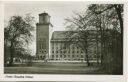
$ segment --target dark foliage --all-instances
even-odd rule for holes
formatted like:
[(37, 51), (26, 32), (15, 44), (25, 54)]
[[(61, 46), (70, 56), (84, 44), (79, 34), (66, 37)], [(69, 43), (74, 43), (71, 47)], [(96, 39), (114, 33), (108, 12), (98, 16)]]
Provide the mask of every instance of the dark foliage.
[[(73, 38), (74, 35), (75, 39), (78, 35), (80, 38), (84, 38), (83, 41), (80, 41), (76, 43), (77, 45), (81, 44), (82, 45), (81, 47), (85, 52), (86, 57), (88, 65), (89, 67), (89, 63), (90, 59), (88, 58), (90, 54), (89, 53), (91, 50), (91, 48), (95, 48), (92, 53), (95, 53), (97, 58), (97, 63), (99, 64), (98, 60), (101, 60), (101, 68), (108, 73), (113, 74), (123, 74), (123, 5), (121, 4), (92, 4), (90, 5), (89, 5), (87, 10), (86, 11), (86, 12), (79, 13), (75, 13), (75, 17), (69, 18), (66, 19), (67, 26), (68, 30), (72, 30), (77, 31), (77, 35), (71, 34), (66, 33), (68, 37)], [(93, 30), (96, 32), (91, 33), (91, 30)], [(86, 47), (83, 47), (84, 46)]]
[(32, 40), (32, 32), (34, 29), (33, 25), (34, 19), (34, 18), (29, 15), (25, 15), (27, 16), (24, 18), (20, 16), (12, 16), (9, 21), (7, 26), (5, 27), (4, 32), (4, 46), (5, 50), (4, 48), (5, 55), (4, 53), (5, 57), (5, 63), (8, 63), (9, 61), (9, 65), (12, 65), (14, 60), (14, 58), (19, 58), (21, 59), (28, 56), (25, 55), (30, 55), (30, 51), (27, 49), (26, 48), (28, 45)]

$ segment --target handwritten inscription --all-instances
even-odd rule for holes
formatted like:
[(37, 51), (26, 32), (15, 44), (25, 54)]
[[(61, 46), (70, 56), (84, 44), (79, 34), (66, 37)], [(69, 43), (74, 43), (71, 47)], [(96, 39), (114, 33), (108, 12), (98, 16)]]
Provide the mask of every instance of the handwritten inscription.
[(25, 75), (6, 75), (5, 78), (33, 78), (33, 76)]

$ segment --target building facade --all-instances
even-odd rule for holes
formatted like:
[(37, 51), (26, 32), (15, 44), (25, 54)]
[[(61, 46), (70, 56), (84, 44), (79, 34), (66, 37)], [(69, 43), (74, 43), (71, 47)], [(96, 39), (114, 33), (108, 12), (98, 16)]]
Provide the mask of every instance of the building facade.
[[(84, 51), (78, 46), (75, 44), (71, 44), (71, 42), (69, 42), (69, 38), (66, 38), (65, 34), (63, 34), (67, 31), (56, 31), (52, 32), (52, 28), (53, 28), (52, 24), (50, 22), (50, 15), (49, 17), (48, 13), (41, 13), (43, 14), (39, 14), (39, 23), (37, 23), (36, 34), (36, 56), (38, 60), (42, 60), (57, 61), (82, 61), (86, 60), (86, 55)], [(90, 55), (88, 56), (94, 56), (92, 55), (94, 54)], [(94, 51), (94, 49), (91, 50)]]
[(80, 47), (75, 44), (72, 44), (70, 43), (68, 38), (66, 38), (65, 33), (64, 35), (65, 31), (54, 31), (52, 35), (51, 42), (50, 40), (51, 45), (50, 49), (51, 47), (51, 54), (50, 52), (51, 56), (50, 54), (50, 60), (54, 60), (58, 61), (56, 60), (63, 61), (83, 61), (85, 57), (83, 56), (85, 56), (84, 53)]

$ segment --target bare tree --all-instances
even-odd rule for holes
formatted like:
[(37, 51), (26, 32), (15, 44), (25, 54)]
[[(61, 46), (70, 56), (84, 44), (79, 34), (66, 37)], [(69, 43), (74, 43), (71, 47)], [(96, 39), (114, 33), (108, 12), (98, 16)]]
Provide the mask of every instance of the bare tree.
[[(101, 62), (102, 66), (106, 68), (107, 71), (108, 65), (110, 69), (108, 70), (111, 72), (117, 73), (121, 73), (123, 71), (119, 69), (122, 69), (123, 65), (122, 61), (123, 59), (123, 5), (121, 4), (91, 4), (93, 5), (89, 5), (87, 10), (85, 10), (87, 11), (82, 13), (84, 14), (78, 13), (77, 14), (76, 12), (75, 17), (65, 19), (68, 24), (68, 29), (70, 28), (77, 32), (78, 33), (74, 35), (75, 34), (68, 34), (71, 38), (72, 36), (72, 35), (75, 37), (79, 36), (81, 38), (86, 38), (82, 40), (84, 41), (80, 43), (85, 46), (86, 46), (84, 50), (88, 56), (86, 56), (87, 59), (89, 55), (87, 52), (91, 49), (88, 47), (93, 47), (97, 46), (96, 47), (97, 52), (96, 50), (97, 60), (100, 55), (101, 59)], [(94, 43), (96, 42), (96, 46), (95, 44), (91, 44), (91, 42)], [(93, 30), (95, 31), (91, 33), (91, 30)], [(99, 54), (99, 50), (100, 52), (102, 54)], [(86, 42), (86, 44), (82, 43), (85, 42)], [(117, 70), (117, 67), (120, 68)], [(95, 37), (92, 37), (93, 36)], [(114, 62), (116, 63), (113, 63)]]
[[(101, 53), (102, 58), (100, 59), (104, 60), (103, 64), (106, 68), (108, 71), (108, 65), (110, 69), (110, 72), (118, 73), (122, 73), (123, 68), (122, 64), (123, 66), (123, 5), (121, 4), (107, 4), (101, 5), (103, 4), (96, 5), (98, 4), (92, 4), (94, 5), (90, 5), (89, 10), (96, 15), (101, 19), (101, 24), (100, 28), (101, 32), (101, 47), (102, 51), (101, 49), (102, 55)], [(113, 31), (106, 32), (106, 30), (107, 30), (110, 29)], [(110, 53), (112, 54), (109, 54)]]

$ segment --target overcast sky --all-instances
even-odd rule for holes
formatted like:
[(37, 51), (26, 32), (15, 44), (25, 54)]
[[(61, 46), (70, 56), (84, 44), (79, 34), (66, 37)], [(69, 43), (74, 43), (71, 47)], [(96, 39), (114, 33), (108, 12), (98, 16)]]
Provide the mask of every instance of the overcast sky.
[[(5, 16), (3, 17), (5, 17), (5, 21), (8, 21), (11, 16), (15, 15), (19, 15), (24, 16), (26, 14), (31, 13), (31, 15), (35, 17), (36, 23), (37, 23), (39, 19), (38, 14), (43, 13), (44, 11), (48, 13), (51, 17), (51, 23), (52, 23), (54, 27), (53, 28), (54, 31), (60, 30), (64, 30), (65, 29), (64, 22), (65, 22), (64, 19), (73, 15), (73, 12), (80, 12), (85, 11), (88, 4), (85, 2), (68, 2), (70, 1), (66, 2), (54, 2), (56, 1), (52, 2), (30, 2), (24, 1), (26, 2), (6, 2), (5, 5), (4, 12)], [(34, 40), (31, 46), (29, 46), (32, 50), (33, 51), (33, 55), (35, 55), (36, 51), (36, 45), (35, 40)]]

